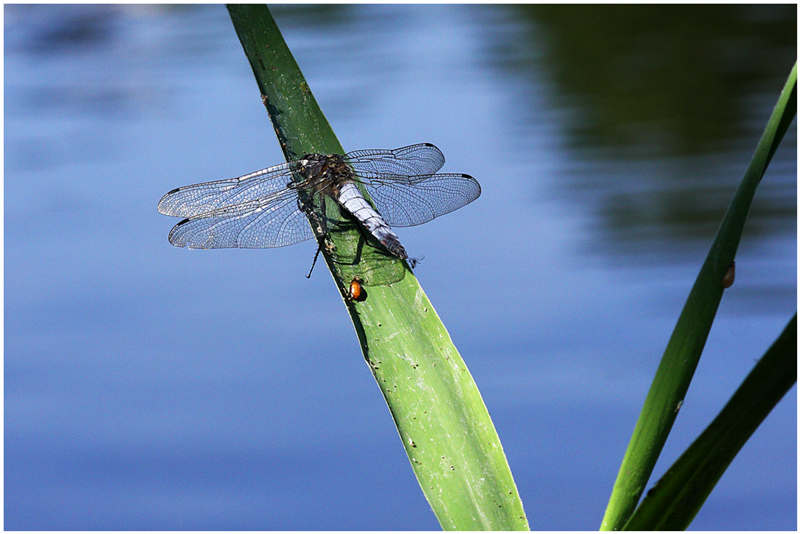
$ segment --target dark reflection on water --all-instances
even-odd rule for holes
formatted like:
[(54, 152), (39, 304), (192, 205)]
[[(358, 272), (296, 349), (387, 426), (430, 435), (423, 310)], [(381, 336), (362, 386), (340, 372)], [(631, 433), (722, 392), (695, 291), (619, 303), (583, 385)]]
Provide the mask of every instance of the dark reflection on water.
[[(603, 150), (608, 157), (643, 159), (714, 153), (731, 145), (752, 127), (753, 111), (751, 97), (760, 92), (772, 92), (781, 87), (796, 56), (796, 6), (655, 6), (517, 6), (509, 8), (517, 21), (526, 20), (526, 32), (536, 37), (515, 41), (523, 50), (516, 61), (503, 61), (505, 49), (497, 49), (498, 64), (516, 76), (530, 69), (546, 68), (552, 77), (558, 97), (574, 108), (580, 119), (571, 123), (570, 144), (579, 149)], [(533, 49), (544, 45), (545, 51)]]
[[(618, 243), (612, 254), (642, 254), (659, 242), (691, 248), (703, 247), (716, 230), (796, 56), (796, 6), (549, 6), (508, 6), (516, 31), (487, 30), (488, 66), (498, 69), (519, 92), (519, 103), (511, 120), (532, 134), (539, 118), (525, 102), (534, 72), (543, 68), (550, 76), (552, 102), (567, 113), (565, 142), (575, 157), (570, 174), (555, 179), (558, 196), (582, 197), (599, 218), (602, 248)], [(791, 129), (761, 186), (748, 223), (748, 236), (795, 233), (796, 209), (796, 129)], [(594, 253), (603, 253), (593, 238), (587, 244)]]

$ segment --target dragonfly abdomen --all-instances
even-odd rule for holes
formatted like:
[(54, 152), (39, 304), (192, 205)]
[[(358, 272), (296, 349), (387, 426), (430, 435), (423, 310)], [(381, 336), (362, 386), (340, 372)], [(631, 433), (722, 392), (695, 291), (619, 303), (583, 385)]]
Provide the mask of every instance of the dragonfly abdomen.
[(383, 218), (366, 200), (353, 182), (347, 182), (339, 188), (338, 202), (349, 212), (374, 236), (393, 254), (402, 259), (407, 259), (408, 255), (398, 238)]

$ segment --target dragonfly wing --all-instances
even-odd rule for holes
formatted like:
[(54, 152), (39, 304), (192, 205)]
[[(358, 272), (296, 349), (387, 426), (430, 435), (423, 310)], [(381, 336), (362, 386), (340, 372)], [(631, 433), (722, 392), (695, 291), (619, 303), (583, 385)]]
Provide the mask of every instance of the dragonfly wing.
[(312, 238), (313, 234), (305, 214), (299, 209), (296, 191), (287, 189), (273, 195), (205, 212), (198, 216), (183, 220), (172, 229), (169, 235), (170, 244), (181, 247), (206, 249), (229, 248), (270, 248), (286, 246)]
[(384, 174), (412, 176), (434, 174), (444, 165), (445, 159), (441, 151), (434, 145), (427, 143), (423, 143), (391, 150), (385, 149), (359, 150), (348, 153), (345, 157), (353, 167), (357, 174)]
[(372, 174), (363, 173), (360, 176), (365, 187), (379, 212), (390, 226), (405, 227), (422, 224), (442, 215), (463, 207), (478, 198), (482, 191), (475, 177), (465, 174), (443, 173), (412, 176)]
[(285, 163), (235, 178), (202, 183), (181, 187), (168, 192), (160, 201), (158, 205), (158, 212), (166, 215), (191, 218), (209, 212), (238, 204), (246, 203), (263, 197), (267, 197), (285, 189), (292, 180), (292, 173), (297, 164)]

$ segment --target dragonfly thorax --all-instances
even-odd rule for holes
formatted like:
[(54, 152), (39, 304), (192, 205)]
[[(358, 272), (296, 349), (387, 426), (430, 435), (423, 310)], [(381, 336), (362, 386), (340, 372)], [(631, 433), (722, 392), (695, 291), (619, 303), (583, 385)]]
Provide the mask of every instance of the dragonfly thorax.
[(345, 183), (353, 181), (353, 171), (343, 156), (335, 154), (308, 154), (299, 160), (301, 166), (300, 173), (304, 179), (304, 185), (316, 193), (320, 192), (334, 196), (338, 196), (341, 186)]

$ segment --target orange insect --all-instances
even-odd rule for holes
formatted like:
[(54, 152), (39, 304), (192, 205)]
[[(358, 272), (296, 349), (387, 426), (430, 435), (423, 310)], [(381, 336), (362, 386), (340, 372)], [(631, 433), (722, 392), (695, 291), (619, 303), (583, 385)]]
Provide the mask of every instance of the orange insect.
[(348, 297), (349, 296), (350, 300), (358, 301), (365, 297), (365, 292), (360, 282), (360, 278), (357, 276), (355, 276), (350, 284)]

